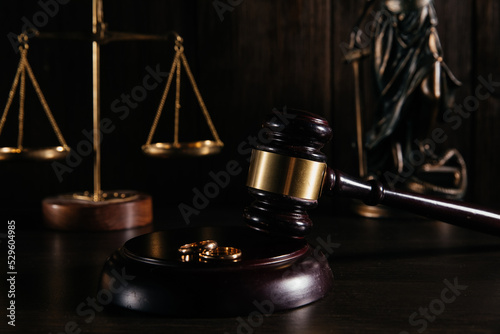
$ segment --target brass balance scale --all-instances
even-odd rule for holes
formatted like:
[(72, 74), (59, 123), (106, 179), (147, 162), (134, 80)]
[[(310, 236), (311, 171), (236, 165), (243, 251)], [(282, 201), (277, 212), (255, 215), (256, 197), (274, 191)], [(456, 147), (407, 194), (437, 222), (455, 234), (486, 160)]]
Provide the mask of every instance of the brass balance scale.
[[(51, 228), (69, 230), (116, 230), (143, 226), (152, 222), (152, 200), (149, 195), (135, 191), (105, 191), (101, 190), (100, 109), (100, 46), (111, 41), (149, 40), (166, 41), (175, 38), (175, 54), (164, 91), (146, 142), (142, 147), (143, 152), (149, 156), (163, 158), (185, 156), (200, 156), (220, 153), (223, 146), (200, 93), (184, 53), (183, 40), (175, 31), (167, 35), (150, 35), (108, 31), (104, 22), (102, 0), (92, 0), (92, 34), (89, 40), (87, 35), (76, 33), (66, 33), (60, 34), (35, 32), (36, 36), (42, 38), (61, 38), (92, 41), (93, 109), (93, 149), (94, 161), (93, 170), (94, 184), (93, 191), (61, 195), (44, 199), (42, 205), (45, 224)], [(60, 130), (32, 70), (28, 61), (29, 37), (25, 31), (19, 37), (20, 60), (4, 111), (0, 120), (0, 136), (5, 125), (8, 113), (19, 87), (18, 138), (16, 147), (0, 147), (0, 160), (53, 160), (66, 158), (71, 151)], [(180, 85), (182, 66), (184, 68), (210, 130), (215, 139), (190, 142), (179, 142)], [(32, 84), (59, 142), (58, 146), (31, 148), (23, 146), (25, 109), (26, 72)], [(152, 142), (174, 77), (174, 71), (176, 80), (174, 139), (174, 142)]]

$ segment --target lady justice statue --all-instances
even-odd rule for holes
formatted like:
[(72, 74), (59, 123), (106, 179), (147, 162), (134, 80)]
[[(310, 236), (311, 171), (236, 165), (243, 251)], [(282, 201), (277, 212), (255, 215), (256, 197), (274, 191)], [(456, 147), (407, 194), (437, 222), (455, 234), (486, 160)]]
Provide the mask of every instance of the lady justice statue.
[[(455, 88), (461, 85), (443, 61), (443, 54), (436, 28), (438, 21), (432, 0), (368, 0), (363, 13), (351, 35), (351, 41), (346, 53), (346, 60), (353, 66), (355, 79), (358, 154), (360, 167), (360, 177), (376, 178), (391, 187), (408, 189), (417, 192), (437, 195), (452, 198), (460, 198), (464, 196), (467, 184), (467, 175), (465, 163), (461, 155), (456, 149), (440, 150), (446, 136), (443, 129), (439, 127), (443, 112), (453, 104), (454, 92)], [(369, 62), (374, 83), (373, 94), (377, 101), (373, 110), (364, 110), (365, 114), (370, 113), (369, 117), (362, 115), (362, 100), (359, 65), (364, 58)], [(371, 119), (371, 124), (367, 129), (363, 128), (363, 119)], [(357, 27), (366, 27), (364, 31)]]

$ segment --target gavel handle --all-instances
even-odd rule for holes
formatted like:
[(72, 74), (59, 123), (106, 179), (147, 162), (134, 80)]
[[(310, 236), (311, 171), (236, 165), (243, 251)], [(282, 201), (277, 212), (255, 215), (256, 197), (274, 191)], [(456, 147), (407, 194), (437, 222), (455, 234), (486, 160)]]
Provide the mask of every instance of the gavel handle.
[(363, 181), (349, 176), (339, 171), (328, 168), (323, 188), (323, 192), (329, 194), (358, 199), (363, 201), (368, 205), (384, 204), (384, 205), (404, 210), (430, 218), (438, 220), (454, 225), (498, 236), (500, 236), (500, 213), (462, 202), (415, 194), (407, 192), (388, 190), (378, 181), (374, 180), (370, 181)]

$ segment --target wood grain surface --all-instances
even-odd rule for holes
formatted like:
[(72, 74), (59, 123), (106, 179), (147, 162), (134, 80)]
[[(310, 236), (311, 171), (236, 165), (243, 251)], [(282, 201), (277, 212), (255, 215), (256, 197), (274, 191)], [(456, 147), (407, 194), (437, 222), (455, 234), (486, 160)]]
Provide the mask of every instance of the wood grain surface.
[[(372, 220), (340, 215), (328, 207), (310, 212), (314, 222), (313, 232), (308, 238), (311, 243), (323, 251), (328, 258), (334, 275), (334, 286), (326, 297), (312, 304), (296, 309), (262, 316), (256, 307), (255, 312), (224, 318), (183, 318), (155, 316), (123, 310), (107, 304), (104, 294), (97, 287), (105, 259), (128, 239), (152, 230), (148, 228), (103, 233), (50, 231), (40, 228), (40, 217), (34, 216), (30, 219), (13, 215), (9, 219), (16, 219), (16, 252), (17, 268), (16, 295), (17, 315), (15, 328), (6, 325), (5, 318), (0, 323), (1, 333), (65, 333), (65, 327), (84, 333), (257, 333), (416, 333), (425, 327), (425, 333), (498, 333), (500, 329), (500, 267), (497, 262), (500, 255), (500, 239), (437, 222), (420, 219), (406, 220)], [(228, 207), (221, 210), (208, 210), (203, 215), (206, 225), (231, 226), (241, 224), (241, 210)], [(153, 229), (162, 230), (185, 226), (184, 221), (171, 221), (171, 211), (159, 212)], [(0, 295), (0, 305), (6, 308), (7, 296), (3, 291)], [(459, 286), (458, 290), (451, 294), (448, 284)], [(429, 315), (429, 321), (419, 314), (421, 309)], [(4, 267), (6, 257), (2, 255), (0, 264)], [(6, 271), (2, 270), (0, 277), (4, 281)], [(7, 249), (2, 239), (2, 254)], [(90, 306), (95, 299), (96, 307)], [(450, 302), (439, 302), (443, 298)]]

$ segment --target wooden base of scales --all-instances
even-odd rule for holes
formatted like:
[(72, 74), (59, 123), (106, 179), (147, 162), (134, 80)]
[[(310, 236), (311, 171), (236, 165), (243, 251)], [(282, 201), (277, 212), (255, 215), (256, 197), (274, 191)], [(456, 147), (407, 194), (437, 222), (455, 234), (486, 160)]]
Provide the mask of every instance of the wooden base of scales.
[(103, 192), (99, 199), (94, 200), (92, 195), (88, 193), (61, 195), (54, 197), (47, 198), (42, 201), (42, 209), (45, 225), (50, 228), (64, 230), (107, 231), (134, 228), (144, 226), (152, 222), (153, 217), (152, 202), (151, 196), (143, 193), (132, 191), (115, 191), (113, 192)]

